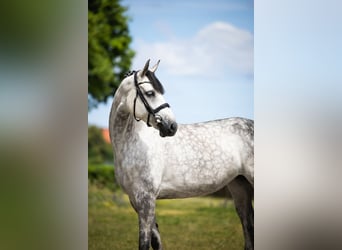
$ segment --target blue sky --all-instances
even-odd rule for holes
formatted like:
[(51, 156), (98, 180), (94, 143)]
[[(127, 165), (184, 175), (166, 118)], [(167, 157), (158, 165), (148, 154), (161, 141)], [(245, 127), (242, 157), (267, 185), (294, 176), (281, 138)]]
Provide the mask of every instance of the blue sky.
[[(254, 10), (253, 1), (232, 0), (208, 1), (188, 1), (126, 0), (121, 3), (129, 8), (128, 14), (132, 19), (129, 24), (130, 30), (133, 40), (131, 48), (137, 52), (133, 62), (132, 69), (141, 69), (148, 58), (152, 65), (160, 58), (161, 62), (156, 74), (166, 90), (165, 97), (174, 112), (179, 123), (191, 123), (236, 116), (254, 118), (253, 112), (254, 92), (253, 78), (254, 74), (253, 55), (254, 28), (253, 19)], [(112, 99), (106, 104), (102, 104), (88, 114), (88, 123), (104, 127), (108, 127), (108, 120)]]

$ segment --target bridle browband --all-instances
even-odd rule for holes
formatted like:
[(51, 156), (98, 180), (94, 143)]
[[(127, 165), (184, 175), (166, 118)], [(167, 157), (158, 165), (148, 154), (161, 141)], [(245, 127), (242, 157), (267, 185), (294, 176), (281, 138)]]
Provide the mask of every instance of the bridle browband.
[(151, 83), (150, 81), (146, 81), (138, 82), (137, 79), (137, 75), (138, 71), (134, 71), (129, 74), (134, 74), (134, 82), (136, 89), (136, 96), (134, 100), (133, 110), (133, 114), (136, 121), (138, 121), (142, 120), (137, 118), (135, 113), (136, 107), (136, 101), (138, 96), (139, 96), (145, 107), (148, 112), (147, 124), (150, 128), (151, 127), (150, 122), (149, 124), (151, 114), (154, 118), (155, 118), (157, 123), (160, 123), (162, 120), (162, 118), (158, 115), (157, 114), (159, 111), (165, 108), (169, 108), (171, 106), (167, 103), (161, 104), (161, 105), (154, 109), (150, 106), (143, 94), (139, 86), (140, 85), (146, 83)]

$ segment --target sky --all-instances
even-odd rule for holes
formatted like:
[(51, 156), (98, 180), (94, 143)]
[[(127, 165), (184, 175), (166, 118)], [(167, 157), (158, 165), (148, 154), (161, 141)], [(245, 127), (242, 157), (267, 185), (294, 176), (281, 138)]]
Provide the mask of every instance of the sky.
[[(129, 23), (130, 33), (133, 39), (131, 46), (136, 53), (132, 66), (132, 70), (138, 70), (142, 68), (147, 60), (151, 59), (151, 66), (161, 59), (156, 75), (165, 88), (165, 99), (169, 103), (178, 123), (192, 123), (237, 116), (254, 119), (254, 87), (253, 83), (254, 73), (254, 41), (254, 10), (253, 1), (247, 0), (227, 0), (211, 1), (203, 0), (173, 1), (147, 0), (143, 1), (135, 0), (125, 0), (121, 3), (128, 8), (127, 14), (132, 18)], [(102, 104), (88, 114), (88, 123), (100, 127), (107, 128), (112, 98), (106, 104)]]

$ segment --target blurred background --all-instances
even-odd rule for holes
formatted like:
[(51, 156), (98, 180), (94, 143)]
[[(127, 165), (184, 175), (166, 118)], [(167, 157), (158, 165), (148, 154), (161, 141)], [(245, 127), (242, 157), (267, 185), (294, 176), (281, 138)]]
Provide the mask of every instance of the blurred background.
[(80, 0), (66, 1), (53, 1), (37, 0), (29, 1), (16, 0), (12, 1), (1, 1), (0, 6), (0, 222), (0, 249), (87, 249), (87, 97), (87, 4)]

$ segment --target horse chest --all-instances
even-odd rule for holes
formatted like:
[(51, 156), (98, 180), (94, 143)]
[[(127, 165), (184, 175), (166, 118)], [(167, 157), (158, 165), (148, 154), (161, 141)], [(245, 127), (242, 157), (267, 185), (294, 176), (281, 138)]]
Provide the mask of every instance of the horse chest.
[(116, 178), (121, 187), (128, 193), (131, 192), (127, 190), (141, 190), (148, 189), (157, 190), (160, 183), (162, 177), (163, 167), (163, 160), (161, 154), (157, 153), (159, 147), (155, 147), (153, 148), (149, 147), (144, 143), (134, 141), (124, 143), (120, 149), (115, 160), (115, 166), (116, 164), (115, 172)]

